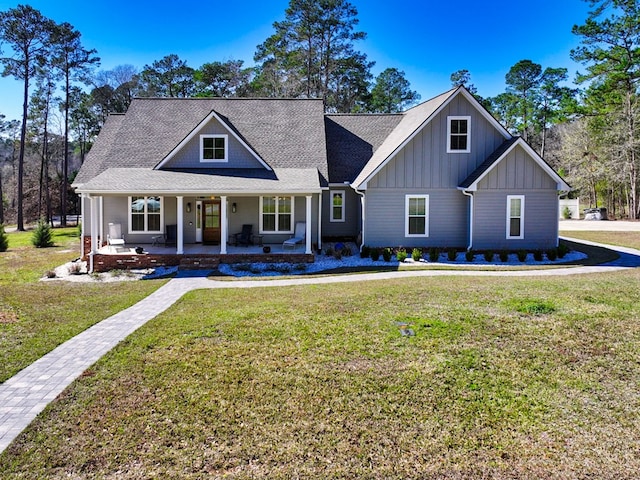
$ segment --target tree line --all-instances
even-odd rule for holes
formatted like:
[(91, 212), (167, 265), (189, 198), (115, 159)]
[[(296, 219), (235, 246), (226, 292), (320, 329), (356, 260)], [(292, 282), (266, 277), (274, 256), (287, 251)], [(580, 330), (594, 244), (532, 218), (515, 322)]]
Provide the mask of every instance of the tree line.
[[(133, 97), (278, 97), (323, 99), (326, 112), (399, 112), (417, 103), (421, 96), (413, 90), (403, 71), (389, 67), (374, 78), (371, 72), (375, 63), (356, 47), (367, 35), (358, 29), (357, 9), (346, 0), (290, 0), (282, 21), (273, 23), (273, 34), (256, 47), (253, 66), (246, 66), (242, 60), (211, 61), (195, 68), (173, 53), (140, 68), (124, 64), (109, 70), (96, 71), (100, 61), (96, 51), (83, 47), (80, 33), (67, 23), (57, 24), (29, 6), (21, 5), (0, 14), (0, 46), (8, 55), (0, 55), (5, 74), (24, 82), (23, 114), (21, 120), (8, 121), (0, 114), (0, 199), (0, 223), (11, 218), (23, 230), (25, 213), (28, 221), (60, 213), (64, 225), (66, 214), (78, 208), (69, 185), (109, 113), (125, 113)], [(574, 60), (582, 62), (586, 69), (571, 85), (567, 68), (545, 67), (525, 58), (511, 67), (505, 78), (505, 92), (493, 97), (481, 98), (471, 80), (471, 72), (463, 69), (451, 74), (452, 86), (465, 85), (509, 131), (522, 136), (563, 175), (591, 206), (605, 205), (618, 216), (640, 217), (637, 141), (637, 80), (639, 75), (640, 17), (635, 0), (587, 0), (592, 8), (584, 24), (573, 28), (582, 45), (571, 53)]]

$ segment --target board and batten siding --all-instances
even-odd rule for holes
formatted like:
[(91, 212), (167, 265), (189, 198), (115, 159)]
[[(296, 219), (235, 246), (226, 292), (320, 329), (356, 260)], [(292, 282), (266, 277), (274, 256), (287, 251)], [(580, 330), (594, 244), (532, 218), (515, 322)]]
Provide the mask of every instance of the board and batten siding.
[[(468, 236), (468, 199), (460, 191), (453, 189), (422, 190), (390, 189), (375, 189), (367, 191), (365, 207), (366, 211), (366, 227), (364, 241), (367, 245), (377, 247), (396, 247), (401, 246), (406, 248), (417, 247), (466, 247)], [(429, 195), (429, 209), (428, 213), (429, 231), (429, 237), (405, 237), (405, 196), (407, 195)]]
[[(180, 151), (176, 152), (169, 162), (163, 166), (164, 169), (177, 168), (257, 168), (265, 168), (227, 129), (216, 120), (213, 119), (199, 131)], [(200, 135), (213, 135), (227, 135), (228, 141), (228, 162), (200, 162)]]
[[(557, 246), (558, 234), (558, 198), (556, 190), (513, 190), (509, 191), (499, 190), (484, 190), (474, 193), (474, 229), (473, 250), (492, 250), (547, 249)], [(524, 195), (524, 239), (507, 239), (507, 195)]]
[[(456, 188), (466, 178), (493, 152), (506, 140), (494, 126), (479, 113), (462, 95), (458, 95), (400, 151), (368, 183), (367, 189), (384, 188), (414, 188), (427, 189)], [(469, 153), (447, 153), (447, 116), (471, 116), (470, 126), (471, 136)]]
[(478, 183), (478, 189), (503, 189), (507, 188), (514, 189), (547, 189), (556, 191), (557, 186), (555, 182), (530, 156), (522, 147), (518, 145)]

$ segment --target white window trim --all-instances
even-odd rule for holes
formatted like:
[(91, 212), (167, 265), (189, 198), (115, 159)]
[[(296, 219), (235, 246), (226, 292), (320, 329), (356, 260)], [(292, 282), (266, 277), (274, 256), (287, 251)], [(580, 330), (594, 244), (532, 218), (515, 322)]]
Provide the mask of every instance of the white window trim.
[[(224, 134), (201, 134), (199, 144), (199, 155), (201, 163), (228, 163), (228, 135)], [(223, 138), (225, 142), (225, 148), (224, 159), (203, 159), (204, 140), (210, 138), (214, 139), (219, 138)]]
[[(263, 226), (263, 202), (264, 196), (260, 196), (259, 207), (259, 234), (294, 234), (295, 216), (295, 197), (292, 195), (279, 195), (281, 196), (265, 196), (270, 198), (276, 198), (276, 214), (275, 224), (276, 230), (272, 230), (266, 231)], [(291, 198), (291, 229), (286, 231), (282, 231), (278, 230), (279, 221), (278, 202), (280, 198)]]
[(148, 223), (147, 200), (148, 198), (157, 196), (158, 195), (148, 196), (141, 195), (136, 197), (145, 199), (144, 222), (145, 227), (144, 230), (132, 230), (132, 214), (133, 214), (131, 206), (133, 197), (131, 196), (128, 197), (128, 234), (157, 234), (164, 233), (164, 197), (159, 196), (160, 200), (160, 229), (156, 231), (157, 230), (148, 230)]
[[(506, 230), (506, 239), (524, 239), (524, 234), (525, 202), (525, 195), (507, 195)], [(520, 235), (516, 236), (510, 236), (511, 218), (511, 201), (515, 199), (520, 199), (521, 202), (520, 207)]]
[[(405, 197), (405, 237), (409, 238), (416, 237), (424, 238), (429, 237), (429, 223), (430, 219), (429, 204), (429, 195), (421, 194), (406, 194)], [(425, 234), (409, 234), (409, 206), (410, 200), (415, 198), (420, 198), (425, 200)]]
[[(447, 153), (470, 153), (471, 149), (471, 116), (447, 116), (447, 136), (446, 140), (447, 144)], [(461, 150), (451, 149), (451, 120), (467, 120), (467, 147), (465, 150)]]
[[(330, 190), (330, 222), (345, 222), (345, 190)], [(342, 203), (341, 207), (342, 213), (342, 218), (337, 218), (339, 219), (334, 218), (334, 209), (333, 198), (334, 194), (340, 194), (342, 197)]]

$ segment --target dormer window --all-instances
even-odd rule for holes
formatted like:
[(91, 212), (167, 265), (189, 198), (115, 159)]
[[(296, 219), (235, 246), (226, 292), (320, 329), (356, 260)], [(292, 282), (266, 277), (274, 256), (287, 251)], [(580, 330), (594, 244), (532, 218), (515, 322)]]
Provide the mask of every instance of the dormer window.
[(228, 162), (228, 135), (200, 135), (200, 162)]
[(447, 153), (470, 153), (470, 116), (449, 116), (447, 119), (447, 126), (448, 134)]

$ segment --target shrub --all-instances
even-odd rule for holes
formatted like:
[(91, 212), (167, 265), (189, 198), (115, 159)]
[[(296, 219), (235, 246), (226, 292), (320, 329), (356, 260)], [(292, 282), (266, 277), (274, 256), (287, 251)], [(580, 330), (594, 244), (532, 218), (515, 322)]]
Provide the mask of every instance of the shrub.
[(53, 246), (52, 233), (51, 227), (45, 219), (41, 218), (38, 223), (36, 228), (33, 233), (31, 241), (34, 246), (38, 248), (44, 248)]
[(414, 248), (411, 255), (413, 260), (417, 262), (422, 258), (422, 253), (420, 249), (416, 248)]
[(546, 251), (546, 255), (549, 261), (555, 261), (557, 257), (557, 250), (558, 249), (554, 248)]
[(401, 248), (397, 251), (396, 256), (397, 260), (401, 263), (405, 261), (407, 257), (407, 253), (406, 250)]
[(570, 251), (569, 247), (565, 244), (564, 243), (560, 243), (557, 249), (557, 254), (558, 258), (564, 258), (565, 255), (570, 252)]
[(382, 250), (382, 255), (385, 262), (390, 262), (392, 257), (392, 252), (390, 248), (386, 248)]
[(0, 224), (0, 252), (5, 252), (8, 248), (8, 236), (5, 231), (4, 226), (3, 224)]
[(503, 263), (508, 261), (508, 256), (509, 256), (508, 252), (503, 250), (499, 252), (499, 257), (501, 262), (503, 262)]
[(467, 262), (473, 262), (475, 254), (473, 251), (473, 250), (470, 249), (465, 252), (465, 258)]
[(543, 259), (543, 252), (540, 250), (535, 250), (533, 253), (534, 260), (537, 261), (542, 261)]
[(457, 250), (454, 248), (449, 248), (447, 252), (447, 257), (449, 261), (455, 261), (457, 257)]
[(333, 256), (334, 254), (334, 249), (332, 247), (328, 247), (325, 252), (326, 256)]
[(370, 255), (370, 247), (366, 245), (363, 245), (361, 249), (360, 254), (361, 258), (368, 258)]
[(80, 274), (81, 272), (81, 264), (78, 262), (74, 262), (70, 264), (68, 268), (69, 274), (76, 275)]
[(519, 261), (521, 262), (525, 262), (527, 258), (528, 253), (524, 250), (518, 250), (517, 255)]
[(49, 270), (45, 272), (45, 276), (50, 279), (52, 278), (56, 278), (57, 276), (55, 270)]
[(489, 250), (488, 250), (483, 253), (485, 261), (490, 262), (494, 261), (493, 260), (494, 255), (493, 251)]
[(439, 258), (439, 251), (437, 248), (433, 247), (432, 246), (429, 250), (429, 261), (432, 262), (437, 262)]
[(337, 260), (341, 260), (342, 259), (343, 251), (344, 250), (340, 249), (336, 248), (333, 253), (333, 257)]
[(380, 251), (379, 248), (375, 247), (370, 249), (370, 258), (374, 261), (380, 260), (379, 259), (380, 255)]
[(562, 212), (563, 219), (569, 219), (572, 217), (571, 212), (571, 211), (568, 206), (565, 206)]
[(352, 250), (350, 246), (347, 245), (346, 244), (342, 250), (342, 255), (345, 256), (352, 256)]

